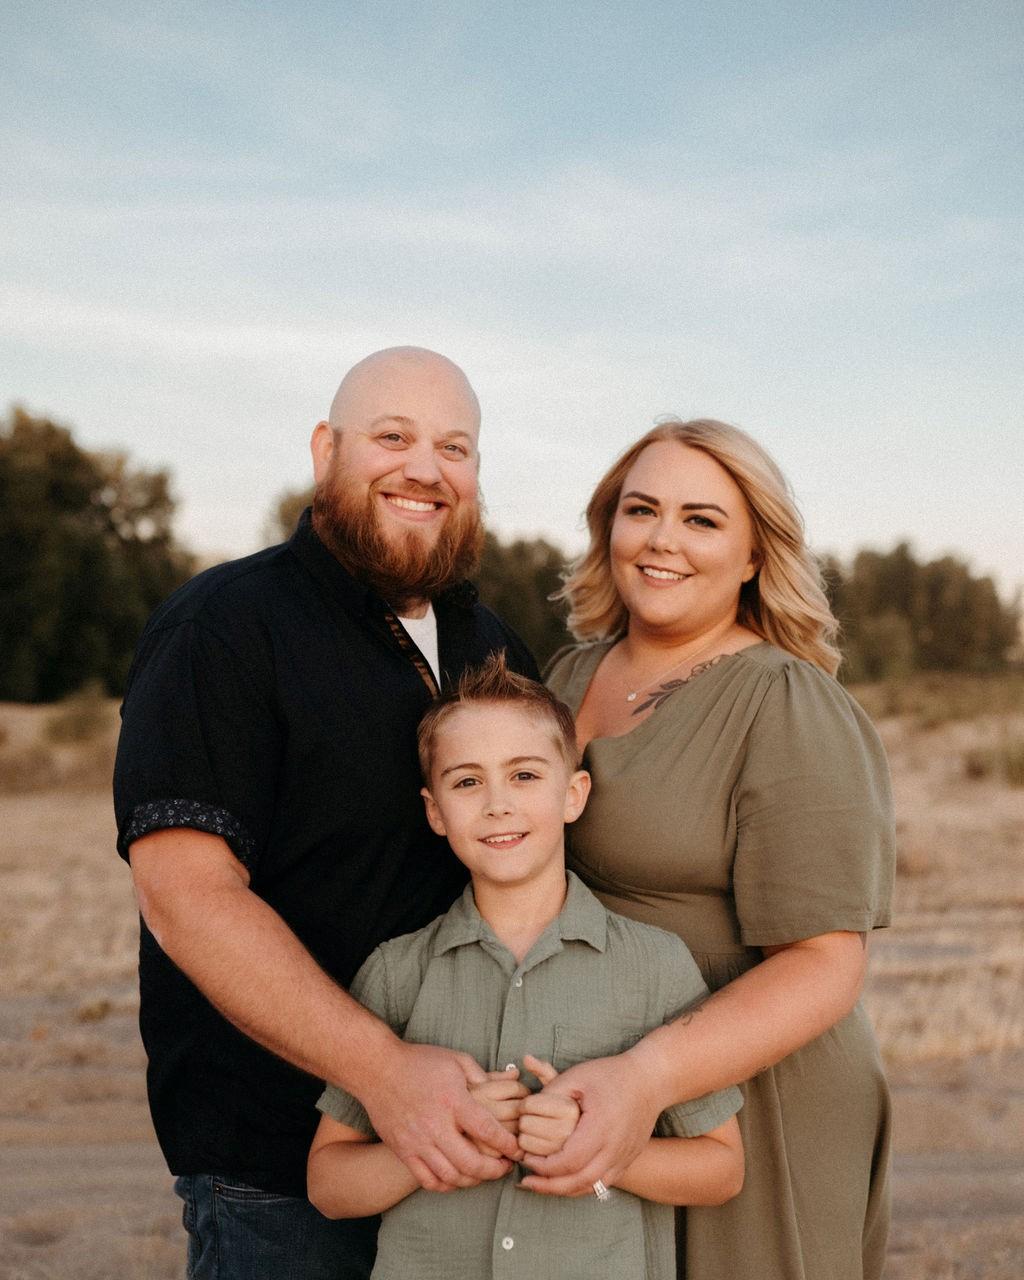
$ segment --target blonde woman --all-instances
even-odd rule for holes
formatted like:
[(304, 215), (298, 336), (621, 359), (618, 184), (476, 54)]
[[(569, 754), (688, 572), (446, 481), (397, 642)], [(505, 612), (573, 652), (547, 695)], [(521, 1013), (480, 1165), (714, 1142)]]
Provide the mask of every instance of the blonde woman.
[[(591, 545), (564, 585), (572, 629), (581, 644), (555, 661), (548, 683), (573, 708), (594, 787), (590, 806), (572, 832), (572, 866), (611, 910), (676, 932), (694, 953), (714, 994), (704, 1006), (647, 1037), (630, 1055), (654, 1106), (746, 1081), (741, 1124), (747, 1151), (747, 1182), (737, 1199), (720, 1208), (679, 1211), (679, 1272), (692, 1280), (873, 1280), (882, 1272), (887, 1228), (888, 1096), (874, 1035), (859, 1002), (869, 930), (887, 924), (893, 871), (893, 830), (888, 773), (879, 740), (861, 710), (833, 677), (839, 662), (832, 616), (785, 479), (757, 442), (730, 425), (705, 420), (662, 423), (629, 448), (599, 484), (587, 510)], [(554, 1191), (562, 1168), (538, 1162)]]

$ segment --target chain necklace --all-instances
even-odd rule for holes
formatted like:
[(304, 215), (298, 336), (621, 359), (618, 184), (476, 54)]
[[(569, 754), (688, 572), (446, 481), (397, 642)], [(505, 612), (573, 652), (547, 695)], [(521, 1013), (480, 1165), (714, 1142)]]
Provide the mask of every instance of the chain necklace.
[(653, 678), (643, 680), (637, 689), (628, 690), (625, 696), (625, 702), (630, 703), (636, 702), (644, 686), (648, 685), (657, 686), (669, 675), (688, 662), (701, 657), (720, 642), (716, 640), (695, 653), (677, 661), (671, 666)]

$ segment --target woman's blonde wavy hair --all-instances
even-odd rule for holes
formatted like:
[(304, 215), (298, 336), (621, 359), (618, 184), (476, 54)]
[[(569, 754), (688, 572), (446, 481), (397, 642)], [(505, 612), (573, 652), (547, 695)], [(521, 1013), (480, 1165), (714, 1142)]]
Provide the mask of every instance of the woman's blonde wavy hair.
[(569, 569), (564, 584), (555, 597), (569, 603), (568, 627), (578, 641), (603, 640), (625, 631), (629, 617), (613, 583), (610, 561), (610, 534), (625, 476), (641, 452), (652, 443), (671, 440), (701, 450), (720, 464), (730, 475), (743, 493), (754, 528), (758, 568), (753, 580), (742, 585), (737, 621), (774, 645), (835, 675), (842, 657), (834, 641), (839, 629), (826, 597), (818, 564), (806, 544), (803, 523), (787, 481), (774, 461), (759, 444), (739, 428), (709, 418), (689, 421), (663, 420), (627, 449), (598, 483), (586, 511), (591, 545)]

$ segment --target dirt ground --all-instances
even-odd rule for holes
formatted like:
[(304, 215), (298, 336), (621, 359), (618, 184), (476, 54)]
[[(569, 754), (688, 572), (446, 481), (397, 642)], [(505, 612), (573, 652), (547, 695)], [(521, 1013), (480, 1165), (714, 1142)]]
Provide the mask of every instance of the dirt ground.
[[(178, 1206), (149, 1124), (136, 1022), (136, 913), (127, 870), (113, 852), (113, 824), (103, 775), (108, 767), (109, 735), (77, 747), (42, 746), (43, 709), (0, 707), (0, 1145), (0, 1280), (106, 1279), (162, 1280), (184, 1274)], [(894, 928), (874, 935), (868, 999), (887, 1061), (896, 1111), (895, 1206), (887, 1280), (1021, 1280), (1024, 1262), (1024, 790), (991, 777), (968, 778), (963, 761), (972, 747), (1006, 737), (1008, 718), (993, 716), (921, 729), (906, 717), (881, 723), (893, 766), (900, 819), (899, 875)]]

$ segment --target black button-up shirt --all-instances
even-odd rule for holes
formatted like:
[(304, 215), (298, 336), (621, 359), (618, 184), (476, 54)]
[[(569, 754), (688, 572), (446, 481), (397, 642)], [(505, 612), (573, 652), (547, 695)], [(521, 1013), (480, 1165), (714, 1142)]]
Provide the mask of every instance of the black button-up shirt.
[[(141, 639), (126, 690), (114, 783), (119, 852), (126, 858), (131, 842), (156, 829), (188, 827), (221, 835), (249, 870), (252, 889), (279, 913), (327, 972), (346, 986), (367, 955), (384, 939), (419, 928), (448, 907), (466, 882), (466, 872), (425, 821), (415, 743), (415, 728), (431, 697), (420, 657), (382, 601), (346, 573), (313, 532), (307, 510), (290, 542), (199, 574), (156, 610)], [(304, 1195), (306, 1154), (317, 1119), (318, 1082), (265, 1051), (228, 1023), (164, 954), (143, 923), (140, 952), (141, 1030), (149, 1058), (148, 1085), (154, 1125), (172, 1173), (225, 1173), (269, 1190)], [(463, 585), (435, 600), (443, 687), (495, 650), (506, 649), (511, 668), (535, 677), (534, 661), (518, 638)], [(252, 982), (260, 982), (261, 956), (253, 950)]]

